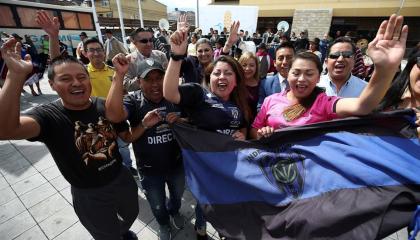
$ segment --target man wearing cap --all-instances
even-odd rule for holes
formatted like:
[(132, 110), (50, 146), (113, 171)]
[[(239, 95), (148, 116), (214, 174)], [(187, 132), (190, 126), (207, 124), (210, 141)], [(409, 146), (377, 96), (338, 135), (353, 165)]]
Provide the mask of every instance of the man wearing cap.
[(114, 37), (112, 31), (108, 29), (105, 32), (106, 37), (107, 39), (104, 44), (105, 54), (106, 63), (110, 66), (112, 66), (112, 61), (113, 57), (119, 53), (122, 53), (127, 54), (127, 49), (125, 49), (124, 44)]
[(87, 32), (81, 32), (79, 36), (81, 41), (79, 43), (76, 49), (76, 52), (77, 58), (85, 64), (88, 64), (89, 62), (89, 61), (83, 54), (84, 49), (83, 48), (83, 44), (84, 42), (88, 37), (86, 33)]
[[(122, 97), (124, 75), (128, 71), (130, 59), (119, 53), (113, 60), (115, 71), (110, 92), (106, 101), (106, 116), (113, 122), (120, 122), (128, 119), (132, 128), (140, 128), (139, 137), (133, 141), (133, 148), (137, 162), (138, 171), (141, 177), (141, 184), (152, 211), (160, 227), (158, 233), (159, 239), (166, 240), (171, 239), (170, 220), (176, 229), (183, 228), (186, 219), (178, 213), (181, 206), (181, 199), (184, 190), (185, 180), (180, 150), (171, 130), (169, 124), (179, 120), (180, 108), (163, 98), (163, 85), (164, 69), (158, 61), (150, 58), (140, 62), (136, 69), (140, 90)], [(167, 185), (170, 193), (168, 205), (166, 203), (165, 184)]]
[(124, 86), (127, 91), (135, 91), (139, 89), (139, 81), (136, 80), (137, 74), (137, 68), (145, 59), (149, 58), (153, 59), (158, 62), (159, 62), (165, 70), (168, 64), (168, 60), (165, 54), (161, 51), (157, 50), (153, 50), (153, 44), (154, 40), (153, 35), (153, 31), (154, 30), (150, 29), (139, 28), (131, 34), (131, 39), (137, 50), (129, 54), (131, 59), (128, 71), (124, 79)]

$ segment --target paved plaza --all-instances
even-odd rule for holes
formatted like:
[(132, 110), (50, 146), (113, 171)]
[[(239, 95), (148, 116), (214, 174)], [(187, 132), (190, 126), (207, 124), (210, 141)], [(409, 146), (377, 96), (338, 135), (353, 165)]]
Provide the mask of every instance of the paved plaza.
[[(24, 140), (16, 141), (0, 141), (0, 240), (45, 240), (49, 239), (60, 240), (76, 240), (93, 239), (80, 223), (73, 209), (69, 183), (61, 175), (46, 147), (38, 142), (31, 142)], [(139, 189), (139, 214), (131, 229), (137, 234), (140, 240), (156, 240), (157, 236), (158, 225), (142, 192)], [(175, 240), (195, 240), (195, 233), (193, 227), (195, 201), (189, 191), (185, 191), (182, 203), (181, 213), (188, 218), (188, 224), (181, 230), (172, 232)], [(29, 93), (22, 94), (21, 101), (21, 110), (27, 109), (31, 107), (57, 99), (57, 95), (50, 88), (46, 80), (41, 80), (41, 88), (44, 94), (35, 98)], [(407, 239), (407, 231), (403, 230), (385, 239), (390, 240), (400, 240)], [(208, 223), (208, 233), (211, 239), (219, 239), (214, 229)], [(25, 86), (25, 90), (29, 92), (29, 88)]]

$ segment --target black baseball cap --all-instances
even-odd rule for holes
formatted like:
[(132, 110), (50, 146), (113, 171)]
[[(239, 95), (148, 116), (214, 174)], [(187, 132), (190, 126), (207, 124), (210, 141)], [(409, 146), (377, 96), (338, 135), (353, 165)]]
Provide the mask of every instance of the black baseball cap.
[(15, 39), (22, 40), (24, 39), (16, 33), (13, 33), (11, 34)]
[(162, 66), (159, 62), (151, 58), (149, 58), (144, 60), (143, 60), (137, 68), (137, 73), (140, 78), (145, 79), (148, 73), (152, 71), (153, 70), (158, 70), (162, 72), (163, 73), (165, 73), (165, 71)]

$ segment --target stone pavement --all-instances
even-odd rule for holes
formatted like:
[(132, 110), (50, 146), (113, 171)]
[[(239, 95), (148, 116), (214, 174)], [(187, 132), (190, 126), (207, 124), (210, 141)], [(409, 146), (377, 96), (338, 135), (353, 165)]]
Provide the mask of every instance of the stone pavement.
[[(48, 239), (61, 240), (83, 240), (92, 238), (79, 221), (73, 210), (69, 183), (63, 177), (58, 170), (49, 152), (43, 144), (24, 140), (14, 140), (12, 141), (0, 141), (0, 240), (7, 240), (44, 240)], [(138, 235), (140, 240), (153, 240), (157, 238), (158, 225), (143, 194), (139, 190), (139, 204), (140, 212), (131, 229)], [(181, 214), (188, 218), (188, 224), (181, 230), (173, 232), (175, 240), (189, 240), (195, 239), (195, 233), (193, 229), (195, 201), (189, 191), (185, 191), (182, 202)], [(34, 98), (29, 92), (21, 95), (21, 110), (27, 109), (31, 107), (57, 99), (57, 95), (50, 89), (47, 80), (41, 80), (41, 88), (44, 94)], [(404, 230), (390, 236), (386, 240), (397, 240), (408, 239)], [(208, 223), (208, 234), (214, 239), (219, 239), (214, 229)], [(28, 92), (30, 88), (24, 87)]]

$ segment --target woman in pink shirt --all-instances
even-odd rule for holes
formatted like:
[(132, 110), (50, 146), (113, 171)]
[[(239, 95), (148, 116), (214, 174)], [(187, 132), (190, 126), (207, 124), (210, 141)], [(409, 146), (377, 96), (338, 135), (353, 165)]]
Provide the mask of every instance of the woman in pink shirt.
[[(274, 130), (290, 126), (297, 126), (340, 118), (349, 116), (369, 114), (378, 104), (384, 96), (401, 61), (404, 54), (408, 30), (407, 26), (402, 27), (403, 16), (392, 15), (388, 21), (384, 21), (379, 28), (376, 38), (369, 44), (368, 53), (375, 65), (375, 71), (369, 83), (361, 94), (359, 98), (344, 98), (330, 97), (325, 94), (322, 89), (316, 86), (319, 81), (322, 68), (321, 63), (316, 55), (308, 52), (304, 52), (296, 55), (292, 63), (287, 79), (289, 83), (290, 89), (270, 96), (265, 99), (260, 111), (252, 124), (251, 134), (251, 138), (257, 139), (270, 136)], [(344, 58), (347, 52), (341, 51), (339, 52), (329, 53), (330, 57)], [(337, 66), (337, 71), (339, 71), (340, 66)]]

